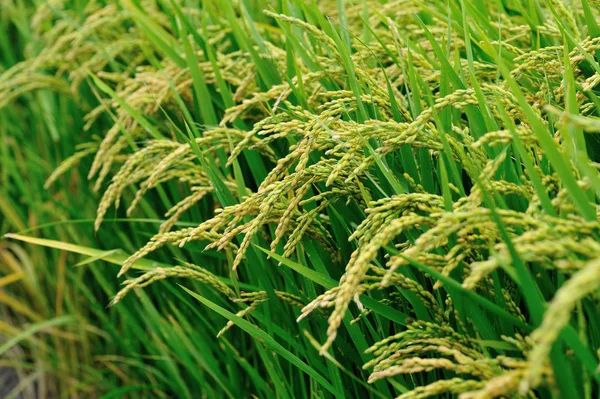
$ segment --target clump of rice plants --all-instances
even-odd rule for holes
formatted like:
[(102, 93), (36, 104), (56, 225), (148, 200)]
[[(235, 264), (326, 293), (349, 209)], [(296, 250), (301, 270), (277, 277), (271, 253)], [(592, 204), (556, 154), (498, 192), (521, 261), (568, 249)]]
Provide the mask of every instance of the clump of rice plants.
[[(38, 6), (30, 19), (39, 29), (32, 55), (0, 74), (0, 107), (6, 107), (31, 90), (50, 90), (70, 98), (86, 111), (84, 131), (89, 138), (47, 178), (48, 191), (81, 161), (92, 159), (86, 176), (100, 194), (94, 228), (106, 232), (106, 218), (136, 219), (159, 213), (160, 224), (131, 255), (110, 258), (121, 266), (122, 288), (112, 296), (112, 308), (124, 307), (134, 292), (148, 302), (159, 296), (156, 313), (165, 312), (180, 334), (165, 337), (185, 340), (199, 324), (215, 349), (208, 363), (225, 375), (235, 370), (246, 397), (459, 397), (463, 399), (513, 397), (591, 398), (598, 395), (600, 248), (598, 148), (600, 61), (600, 4), (595, 0), (522, 2), (366, 0), (360, 2), (119, 0), (80, 2), (60, 1)], [(194, 396), (188, 385), (233, 397), (226, 384), (207, 389), (206, 384), (224, 379), (208, 372), (192, 383), (182, 377), (174, 390), (154, 380), (154, 394)], [(202, 355), (172, 360), (170, 368), (186, 370), (207, 359)], [(200, 353), (199, 347), (189, 340), (179, 352), (165, 344), (159, 353)], [(61, 247), (59, 243), (12, 235), (17, 239)], [(182, 306), (190, 312), (185, 324), (175, 315)], [(101, 247), (112, 250), (120, 245), (112, 241)]]

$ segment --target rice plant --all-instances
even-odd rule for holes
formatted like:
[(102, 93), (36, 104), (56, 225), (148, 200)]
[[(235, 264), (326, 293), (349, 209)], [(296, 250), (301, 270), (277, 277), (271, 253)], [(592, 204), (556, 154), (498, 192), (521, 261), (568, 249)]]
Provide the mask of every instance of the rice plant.
[[(307, 1), (88, 0), (8, 1), (2, 5), (5, 31), (17, 38), (18, 58), (4, 41), (0, 74), (0, 122), (15, 121), (17, 128), (0, 130), (4, 142), (17, 144), (2, 153), (3, 183), (0, 210), (7, 219), (6, 256), (61, 252), (57, 281), (54, 263), (38, 255), (27, 273), (58, 298), (50, 306), (27, 282), (19, 265), (0, 280), (12, 299), (0, 300), (9, 321), (1, 330), (0, 352), (17, 351), (6, 365), (22, 373), (18, 390), (74, 397), (332, 397), (585, 398), (599, 396), (600, 181), (599, 164), (600, 3), (596, 0), (466, 1), (417, 0)], [(38, 190), (49, 200), (47, 213), (27, 201), (26, 171), (36, 176)], [(41, 301), (47, 309), (34, 318), (13, 301), (29, 306)], [(80, 357), (73, 345), (66, 355), (61, 338), (88, 345)], [(42, 126), (44, 136), (36, 146), (28, 117)], [(42, 214), (49, 225), (41, 229), (34, 215), (24, 222), (19, 213)], [(64, 147), (50, 158), (44, 158), (46, 146)], [(71, 380), (60, 382), (56, 368), (67, 370)], [(59, 206), (60, 200), (79, 204), (76, 210)], [(64, 289), (71, 307), (63, 311)], [(120, 271), (105, 268), (106, 263), (119, 264)], [(79, 320), (79, 327), (55, 327)], [(23, 250), (18, 242), (38, 245)], [(10, 172), (18, 164), (24, 174)]]

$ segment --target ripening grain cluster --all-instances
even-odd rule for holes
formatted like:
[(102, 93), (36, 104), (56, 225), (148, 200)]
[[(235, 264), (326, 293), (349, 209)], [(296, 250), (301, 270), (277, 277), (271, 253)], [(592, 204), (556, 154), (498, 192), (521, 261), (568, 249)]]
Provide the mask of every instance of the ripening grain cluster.
[[(60, 397), (93, 397), (109, 394), (131, 397), (400, 398), (596, 398), (600, 388), (600, 222), (600, 3), (596, 0), (469, 1), (465, 0), (261, 1), (110, 0), (28, 2), (28, 12), (11, 0), (3, 6), (11, 33), (23, 24), (30, 27), (22, 59), (0, 67), (0, 112), (18, 121), (29, 103), (42, 106), (37, 117), (67, 139), (71, 155), (41, 173), (48, 198), (88, 195), (91, 200), (81, 212), (80, 234), (40, 231), (7, 237), (89, 256), (65, 255), (65, 273), (80, 273), (77, 268), (102, 268), (101, 276), (89, 274), (81, 287), (70, 277), (55, 290), (83, 302), (68, 311), (110, 339), (65, 366), (73, 380), (57, 383), (51, 370), (25, 370), (20, 380), (39, 393), (41, 376)], [(43, 320), (21, 315), (0, 332), (7, 340)], [(60, 326), (47, 345), (57, 351), (51, 362), (62, 363), (61, 335), (78, 333)], [(21, 361), (35, 360), (34, 341), (23, 341)], [(78, 110), (61, 124), (59, 109)], [(34, 267), (54, 269), (40, 257)], [(106, 316), (95, 328), (93, 311)], [(20, 312), (0, 297), (9, 314)], [(11, 295), (32, 302), (19, 288)], [(77, 220), (68, 213), (54, 221)], [(23, 230), (9, 222), (6, 232)], [(6, 190), (16, 200), (19, 188)], [(20, 158), (8, 151), (6, 162)], [(134, 327), (123, 320), (141, 320)]]

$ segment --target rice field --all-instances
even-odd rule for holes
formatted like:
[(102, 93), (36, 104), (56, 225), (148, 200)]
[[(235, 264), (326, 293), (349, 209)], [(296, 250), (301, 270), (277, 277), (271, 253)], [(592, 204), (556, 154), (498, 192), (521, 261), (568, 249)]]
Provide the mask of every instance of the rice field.
[(600, 394), (600, 6), (599, 0), (309, 0), (3, 0), (0, 4), (0, 380), (0, 394), (7, 398), (459, 398), (597, 398)]

